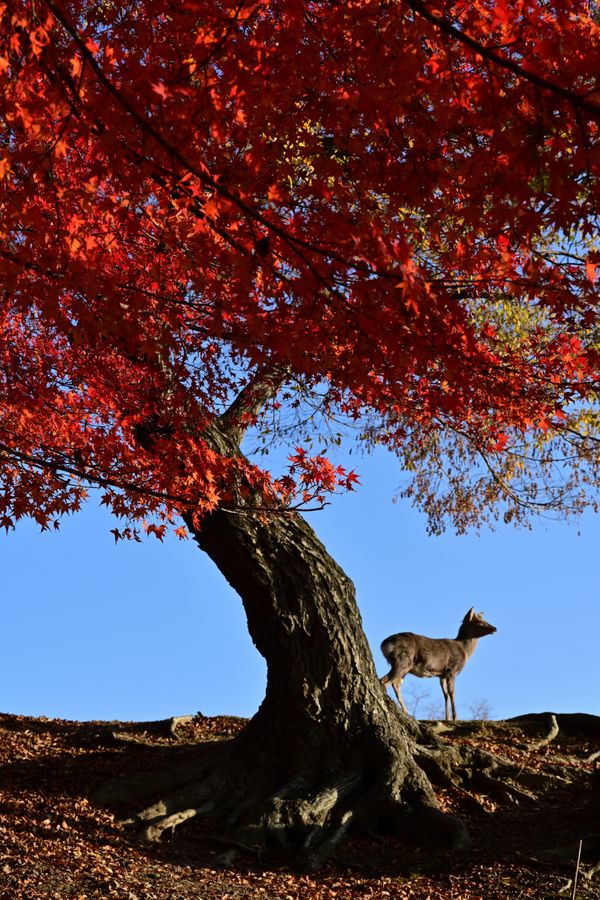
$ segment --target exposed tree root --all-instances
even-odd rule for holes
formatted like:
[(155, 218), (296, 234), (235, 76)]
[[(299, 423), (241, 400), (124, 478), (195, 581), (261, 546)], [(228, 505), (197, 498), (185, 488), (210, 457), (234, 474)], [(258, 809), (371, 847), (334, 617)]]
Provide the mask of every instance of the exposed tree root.
[(487, 808), (480, 798), (482, 794), (498, 802), (516, 804), (532, 801), (539, 791), (562, 780), (557, 776), (546, 776), (494, 754), (462, 743), (450, 744), (429, 727), (415, 723), (408, 726), (410, 737), (396, 760), (392, 756), (379, 770), (369, 766), (365, 757), (350, 751), (340, 760), (338, 750), (316, 752), (308, 743), (304, 754), (282, 761), (276, 747), (241, 739), (198, 746), (198, 756), (171, 771), (132, 776), (98, 793), (98, 801), (137, 812), (122, 819), (144, 839), (156, 842), (196, 816), (223, 825), (223, 863), (230, 863), (237, 852), (252, 852), (262, 858), (266, 854), (291, 858), (296, 869), (315, 870), (328, 858), (351, 829), (412, 837), (418, 844), (463, 851), (469, 848), (468, 832), (459, 820), (440, 811), (428, 783), (452, 789), (479, 813)]
[(547, 725), (547, 730), (542, 739), (538, 741), (530, 747), (530, 750), (538, 750), (545, 747), (557, 737), (559, 733), (559, 728), (556, 716), (554, 714), (550, 714)]
[[(311, 789), (310, 785), (316, 781), (318, 773), (305, 771), (265, 797), (262, 787), (255, 783), (249, 770), (242, 776), (238, 760), (235, 776), (231, 770), (227, 778), (222, 766), (217, 766), (200, 781), (194, 781), (151, 804), (127, 820), (127, 824), (134, 826), (142, 838), (155, 841), (168, 831), (172, 832), (180, 825), (197, 815), (225, 822), (230, 830), (232, 848), (254, 852), (260, 855), (269, 850), (294, 857), (297, 865), (307, 869), (318, 868), (347, 832), (353, 821), (352, 797), (356, 797), (362, 777), (358, 773), (339, 778), (332, 784), (320, 790)], [(246, 781), (246, 790), (241, 798), (240, 781)], [(222, 856), (225, 862), (231, 858), (230, 852)]]
[[(420, 735), (417, 739), (415, 754), (417, 760), (434, 784), (462, 791), (483, 793), (499, 801), (517, 804), (534, 800), (538, 794), (571, 780), (570, 770), (563, 766), (554, 766), (552, 772), (542, 772), (525, 765), (516, 765), (513, 761), (499, 755), (477, 748), (462, 744), (450, 744), (438, 736), (435, 730), (422, 725)], [(544, 739), (536, 743), (536, 749), (543, 747), (556, 736), (553, 726)]]
[(196, 808), (182, 810), (170, 815), (160, 817), (156, 822), (149, 825), (143, 830), (142, 835), (146, 840), (153, 841), (159, 841), (162, 836), (163, 832), (169, 829), (173, 832), (178, 825), (199, 814), (212, 812), (213, 804), (209, 802), (203, 806)]
[[(392, 760), (388, 768), (374, 774), (360, 758), (342, 760), (308, 752), (304, 761), (285, 766), (289, 775), (282, 780), (275, 756), (269, 765), (265, 759), (260, 767), (244, 742), (234, 741), (217, 743), (192, 767), (179, 767), (176, 772), (152, 773), (119, 780), (97, 792), (95, 800), (127, 813), (120, 820), (145, 840), (157, 841), (193, 818), (200, 817), (216, 822), (231, 841), (231, 848), (291, 858), (296, 869), (315, 870), (331, 855), (350, 829), (405, 832), (412, 834), (420, 843), (466, 848), (468, 836), (462, 823), (436, 809), (433, 793), (426, 790), (427, 780), (412, 762), (414, 773), (407, 773), (407, 766)], [(227, 861), (232, 855), (227, 853), (222, 858)], [(148, 803), (140, 803), (145, 794)]]

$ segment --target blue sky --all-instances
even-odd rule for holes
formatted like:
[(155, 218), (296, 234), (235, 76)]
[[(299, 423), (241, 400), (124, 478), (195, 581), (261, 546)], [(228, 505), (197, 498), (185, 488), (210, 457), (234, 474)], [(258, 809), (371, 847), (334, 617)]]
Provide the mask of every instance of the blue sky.
[[(213, 565), (191, 541), (114, 542), (109, 530), (115, 523), (93, 501), (79, 514), (63, 521), (60, 533), (42, 534), (30, 522), (0, 538), (3, 649), (0, 658), (0, 712), (83, 720), (96, 719), (144, 720), (197, 712), (249, 716), (257, 709), (264, 693), (265, 665), (248, 637), (242, 604)], [(332, 554), (354, 580), (366, 631), (380, 675), (388, 671), (378, 646), (391, 633), (408, 629), (434, 637), (454, 637), (465, 612), (474, 605), (499, 631), (483, 640), (456, 683), (458, 717), (471, 718), (473, 708), (485, 702), (493, 719), (543, 710), (600, 714), (598, 639), (600, 632), (597, 574), (600, 519), (591, 514), (575, 524), (538, 522), (531, 533), (504, 527), (480, 535), (428, 537), (424, 516), (392, 498), (402, 476), (394, 459), (383, 451), (370, 457), (353, 459), (363, 485), (356, 493), (337, 497), (331, 507), (307, 517)], [(437, 680), (406, 677), (404, 698), (422, 717), (438, 712), (442, 694)]]

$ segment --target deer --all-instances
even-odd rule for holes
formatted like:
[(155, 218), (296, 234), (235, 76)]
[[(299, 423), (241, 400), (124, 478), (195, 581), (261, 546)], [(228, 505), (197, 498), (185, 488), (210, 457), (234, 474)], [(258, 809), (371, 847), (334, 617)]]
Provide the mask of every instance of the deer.
[(381, 645), (382, 652), (391, 667), (391, 671), (380, 679), (384, 686), (391, 684), (402, 710), (407, 712), (399, 690), (406, 673), (421, 677), (439, 677), (445, 703), (445, 719), (449, 720), (449, 706), (451, 706), (453, 720), (457, 720), (454, 692), (455, 679), (475, 650), (479, 638), (496, 632), (497, 628), (484, 620), (483, 613), (476, 613), (472, 607), (465, 616), (455, 639), (436, 639), (408, 632), (399, 633), (386, 638)]

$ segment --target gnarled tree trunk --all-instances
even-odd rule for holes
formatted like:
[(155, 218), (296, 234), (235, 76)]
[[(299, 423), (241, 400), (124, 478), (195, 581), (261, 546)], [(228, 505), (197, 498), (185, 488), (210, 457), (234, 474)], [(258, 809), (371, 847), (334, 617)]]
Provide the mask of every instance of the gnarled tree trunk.
[[(429, 831), (454, 843), (465, 838), (464, 828), (439, 812), (431, 784), (415, 758), (418, 726), (399, 711), (380, 685), (362, 626), (352, 582), (330, 556), (306, 521), (295, 511), (262, 514), (249, 507), (230, 511), (218, 509), (195, 527), (191, 515), (184, 516), (188, 529), (242, 599), (252, 639), (268, 665), (265, 701), (239, 737), (167, 782), (172, 790), (137, 815), (147, 837), (157, 839), (163, 831), (199, 814), (224, 820), (234, 841), (255, 846), (273, 842), (309, 866), (316, 867), (351, 826), (392, 832), (409, 823), (412, 835), (426, 836)], [(236, 423), (240, 409), (248, 410), (248, 402), (259, 405), (274, 387), (264, 380), (233, 404), (230, 410), (206, 435), (219, 453), (240, 457), (241, 430)], [(229, 677), (243, 679), (232, 658)]]
[[(147, 836), (153, 837), (197, 812), (225, 820), (235, 841), (256, 846), (271, 842), (294, 854), (296, 862), (315, 868), (351, 826), (381, 831), (400, 830), (409, 822), (411, 834), (443, 831), (450, 842), (464, 838), (464, 831), (439, 813), (430, 782), (413, 758), (414, 742), (409, 722), (386, 695), (376, 676), (372, 658), (361, 624), (353, 584), (329, 555), (309, 525), (295, 512), (265, 518), (256, 513), (218, 511), (202, 522), (201, 530), (191, 529), (200, 547), (207, 553), (242, 598), (252, 639), (268, 664), (266, 698), (242, 734), (208, 766), (192, 774), (189, 786), (180, 785), (173, 795), (143, 812)], [(231, 679), (244, 678), (231, 659)]]

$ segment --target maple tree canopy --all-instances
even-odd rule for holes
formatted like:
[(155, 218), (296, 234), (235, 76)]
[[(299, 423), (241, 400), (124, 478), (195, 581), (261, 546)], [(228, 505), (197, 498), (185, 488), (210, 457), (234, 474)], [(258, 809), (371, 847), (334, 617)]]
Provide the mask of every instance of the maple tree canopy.
[[(433, 471), (456, 471), (476, 454), (486, 470), (479, 498), (517, 500), (513, 483), (534, 458), (551, 467), (548, 447), (557, 439), (574, 442), (589, 470), (599, 363), (597, 310), (600, 84), (600, 31), (595, 4), (557, 0), (299, 2), (287, 0), (85, 2), (81, 0), (11, 0), (0, 5), (0, 527), (31, 514), (43, 527), (81, 504), (89, 484), (100, 486), (113, 512), (146, 522), (159, 536), (182, 508), (196, 516), (235, 502), (231, 484), (262, 490), (265, 505), (305, 503), (353, 483), (355, 476), (302, 447), (293, 448), (290, 473), (276, 480), (238, 457), (220, 453), (209, 435), (223, 413), (245, 427), (277, 428), (278, 415), (361, 424), (361, 438), (386, 444), (417, 472), (417, 492), (431, 500), (434, 522), (448, 510), (432, 500)], [(466, 506), (455, 515), (459, 527), (472, 518)]]

